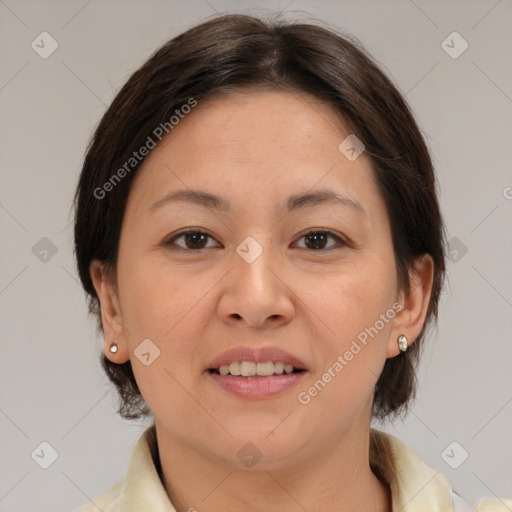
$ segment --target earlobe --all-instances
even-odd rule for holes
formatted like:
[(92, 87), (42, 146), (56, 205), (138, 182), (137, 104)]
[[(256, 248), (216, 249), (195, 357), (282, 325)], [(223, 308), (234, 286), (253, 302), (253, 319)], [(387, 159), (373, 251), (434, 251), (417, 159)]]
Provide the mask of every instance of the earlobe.
[(117, 340), (109, 341), (105, 339), (104, 351), (107, 358), (111, 361), (115, 363), (121, 364), (129, 360), (129, 354), (125, 343), (120, 347)]
[(126, 343), (120, 343), (116, 340), (109, 340), (105, 337), (104, 344), (104, 352), (107, 358), (114, 363), (121, 364), (126, 362), (130, 359), (129, 354)]
[(91, 277), (99, 302), (104, 339), (104, 351), (107, 358), (113, 362), (118, 363), (126, 362), (129, 358), (129, 352), (127, 346), (127, 341), (124, 332), (116, 287), (112, 277), (106, 272), (104, 263), (97, 260), (93, 260), (89, 267)]
[[(429, 254), (424, 254), (417, 259), (414, 265), (414, 269), (409, 270), (410, 289), (409, 293), (401, 292), (400, 297), (403, 308), (395, 317), (387, 347), (386, 356), (390, 358), (397, 356), (400, 352), (400, 336), (406, 336), (408, 347), (412, 344), (420, 334), (423, 328), (426, 318), (432, 290), (434, 272), (434, 266), (432, 258)], [(404, 346), (403, 340), (401, 345)]]

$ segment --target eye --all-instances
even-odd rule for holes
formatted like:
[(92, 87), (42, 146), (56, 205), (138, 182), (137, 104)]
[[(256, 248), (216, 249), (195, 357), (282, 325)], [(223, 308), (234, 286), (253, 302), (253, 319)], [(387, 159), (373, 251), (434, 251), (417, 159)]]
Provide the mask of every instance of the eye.
[[(208, 238), (213, 239), (209, 234), (201, 230), (195, 229), (191, 229), (177, 234), (165, 242), (165, 246), (169, 246), (173, 249), (177, 247), (186, 250), (200, 250), (208, 248), (207, 243)], [(311, 230), (304, 234), (298, 239), (306, 239), (306, 249), (316, 251), (324, 249), (332, 249), (333, 246), (325, 247), (329, 238), (333, 239), (338, 243), (334, 247), (347, 245), (346, 242), (330, 230)], [(183, 243), (176, 242), (183, 239)]]
[[(164, 243), (167, 246), (177, 246), (182, 249), (186, 249), (199, 250), (207, 248), (205, 244), (208, 238), (212, 238), (209, 234), (203, 231), (196, 229), (190, 229), (176, 235)], [(184, 245), (176, 244), (175, 241), (183, 238)]]
[[(304, 238), (306, 241), (306, 249), (316, 251), (320, 250), (325, 249), (327, 240), (331, 238), (335, 239), (338, 243), (337, 245), (340, 246), (346, 245), (345, 241), (343, 240), (337, 235), (331, 231), (327, 230), (312, 230), (300, 236), (299, 240)], [(328, 249), (332, 249), (332, 246), (326, 248)]]

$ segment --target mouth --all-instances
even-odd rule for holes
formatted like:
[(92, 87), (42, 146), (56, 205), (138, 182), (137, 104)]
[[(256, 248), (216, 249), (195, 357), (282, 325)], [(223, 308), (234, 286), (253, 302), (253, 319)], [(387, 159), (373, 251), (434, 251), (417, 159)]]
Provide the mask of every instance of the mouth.
[(235, 397), (252, 400), (268, 399), (292, 389), (301, 381), (308, 372), (305, 368), (297, 368), (292, 365), (281, 362), (271, 362), (236, 361), (214, 368), (210, 368), (205, 372), (216, 387)]
[(305, 364), (298, 358), (278, 347), (268, 346), (258, 347), (240, 346), (231, 349), (221, 354), (209, 363), (205, 370), (223, 375), (241, 376), (245, 377), (258, 376), (266, 377), (274, 375), (278, 375), (289, 374), (298, 371), (307, 369)]
[(205, 370), (205, 373), (216, 388), (235, 396), (241, 398), (254, 400), (268, 398), (292, 389), (308, 372), (306, 365), (297, 357), (275, 346), (268, 346), (257, 347), (241, 346), (233, 348), (221, 354), (210, 363)]

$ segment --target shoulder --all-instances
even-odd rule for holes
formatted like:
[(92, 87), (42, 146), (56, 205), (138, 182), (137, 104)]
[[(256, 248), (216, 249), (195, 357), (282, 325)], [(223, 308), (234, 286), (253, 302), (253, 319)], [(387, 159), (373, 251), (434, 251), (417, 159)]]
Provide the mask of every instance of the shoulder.
[(484, 498), (479, 500), (476, 507), (477, 512), (508, 512), (512, 511), (512, 499), (488, 498)]
[(139, 512), (145, 511), (176, 512), (167, 494), (160, 477), (158, 458), (152, 454), (157, 451), (153, 425), (144, 431), (133, 449), (125, 477), (110, 487), (101, 494), (93, 499), (88, 503), (71, 512)]
[(402, 510), (402, 512), (415, 512), (423, 510), (440, 510), (454, 512), (512, 512), (512, 500), (496, 498), (481, 498), (476, 505), (471, 504), (454, 490), (446, 477), (440, 472), (426, 464), (415, 451), (397, 438), (388, 433), (371, 428), (370, 433), (370, 464), (390, 485), (394, 510)]
[(72, 512), (98, 512), (99, 509), (103, 512), (118, 512), (117, 504), (119, 504), (123, 496), (125, 485), (125, 480), (123, 479), (113, 485), (101, 494), (93, 499), (87, 504), (73, 510)]

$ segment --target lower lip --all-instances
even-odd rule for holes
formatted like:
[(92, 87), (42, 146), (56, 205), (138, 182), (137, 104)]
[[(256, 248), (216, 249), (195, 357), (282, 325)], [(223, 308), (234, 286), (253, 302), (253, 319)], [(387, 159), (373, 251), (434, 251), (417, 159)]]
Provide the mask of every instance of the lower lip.
[(276, 375), (268, 377), (247, 377), (225, 376), (207, 371), (208, 374), (220, 387), (236, 396), (251, 399), (260, 399), (274, 396), (290, 389), (296, 385), (303, 377), (308, 372), (304, 371), (296, 372), (290, 374)]

